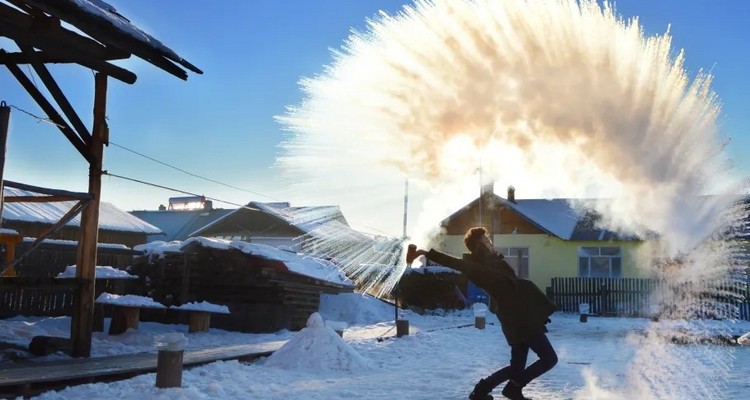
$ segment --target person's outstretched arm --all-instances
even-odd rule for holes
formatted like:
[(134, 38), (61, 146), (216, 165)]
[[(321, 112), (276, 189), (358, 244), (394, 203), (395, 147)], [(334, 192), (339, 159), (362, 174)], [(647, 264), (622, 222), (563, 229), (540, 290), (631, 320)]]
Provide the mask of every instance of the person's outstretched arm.
[(428, 251), (422, 250), (417, 250), (417, 255), (424, 255), (429, 259), (439, 264), (464, 273), (475, 283), (486, 282), (493, 276), (497, 277), (498, 273), (499, 274), (515, 283), (516, 277), (513, 275), (504, 273), (501, 269), (491, 269), (484, 265), (454, 257), (436, 250), (432, 249)]

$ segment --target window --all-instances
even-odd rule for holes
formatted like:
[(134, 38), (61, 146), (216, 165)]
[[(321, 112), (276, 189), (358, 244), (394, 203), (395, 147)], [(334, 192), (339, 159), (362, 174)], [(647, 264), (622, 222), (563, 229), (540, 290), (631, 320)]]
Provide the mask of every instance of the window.
[(579, 247), (578, 251), (579, 268), (578, 277), (622, 277), (622, 260), (620, 247)]
[(529, 278), (529, 255), (528, 248), (522, 247), (497, 247), (496, 249), (498, 253), (502, 254), (519, 277), (527, 279)]

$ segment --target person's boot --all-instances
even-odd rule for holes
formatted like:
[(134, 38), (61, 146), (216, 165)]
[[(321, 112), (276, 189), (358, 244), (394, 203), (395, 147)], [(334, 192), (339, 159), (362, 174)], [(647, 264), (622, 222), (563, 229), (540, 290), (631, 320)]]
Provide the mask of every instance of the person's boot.
[(522, 389), (523, 387), (515, 383), (514, 381), (510, 380), (502, 390), (502, 395), (509, 399), (514, 400), (533, 400), (526, 397), (522, 394)]
[(485, 379), (481, 379), (475, 386), (472, 392), (470, 393), (469, 398), (471, 400), (493, 400), (494, 398), (488, 393), (492, 390)]

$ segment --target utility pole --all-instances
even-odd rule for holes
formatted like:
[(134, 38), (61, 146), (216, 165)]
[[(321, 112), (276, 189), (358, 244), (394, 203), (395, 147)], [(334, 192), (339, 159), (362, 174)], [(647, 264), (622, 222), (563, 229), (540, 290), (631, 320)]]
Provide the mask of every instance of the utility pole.
[(6, 151), (8, 134), (10, 117), (10, 107), (3, 100), (0, 104), (0, 223), (2, 220), (2, 216), (4, 205), (3, 193), (4, 183), (4, 167), (6, 155)]

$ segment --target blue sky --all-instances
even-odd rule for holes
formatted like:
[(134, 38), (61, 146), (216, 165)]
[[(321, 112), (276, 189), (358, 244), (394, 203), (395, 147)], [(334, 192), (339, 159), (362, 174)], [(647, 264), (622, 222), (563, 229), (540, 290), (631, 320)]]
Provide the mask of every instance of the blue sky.
[[(104, 168), (113, 173), (234, 202), (292, 200), (298, 205), (305, 200), (287, 198), (273, 165), (283, 133), (272, 117), (282, 114), (286, 106), (298, 104), (302, 98), (297, 80), (318, 74), (331, 62), (330, 48), (339, 48), (352, 29), (364, 29), (366, 19), (379, 11), (396, 12), (407, 2), (393, 0), (379, 1), (323, 0), (266, 1), (222, 0), (211, 2), (193, 0), (131, 1), (110, 1), (122, 14), (204, 71), (204, 75), (191, 74), (186, 83), (137, 58), (120, 63), (138, 75), (138, 81), (132, 86), (110, 79), (108, 111), (111, 141), (199, 175), (215, 179), (248, 190), (242, 192), (184, 174), (111, 145), (106, 151)], [(743, 176), (750, 175), (750, 163), (745, 155), (750, 147), (748, 105), (750, 101), (750, 54), (746, 50), (750, 29), (746, 21), (750, 15), (750, 2), (728, 1), (629, 0), (616, 3), (617, 12), (627, 19), (638, 15), (648, 34), (661, 34), (670, 23), (674, 47), (686, 51), (686, 66), (692, 75), (701, 68), (711, 70), (715, 77), (713, 87), (723, 103), (722, 130), (732, 138), (727, 150)], [(13, 109), (4, 178), (34, 185), (85, 192), (88, 167), (56, 128)], [(113, 178), (104, 178), (102, 198), (124, 209), (153, 209), (179, 194)], [(85, 121), (90, 121), (93, 92), (92, 73), (80, 67), (55, 66), (50, 69)], [(0, 100), (39, 115), (43, 113), (4, 68), (0, 72)], [(16, 50), (8, 41), (0, 41), (0, 48)]]

